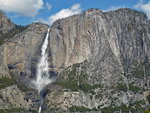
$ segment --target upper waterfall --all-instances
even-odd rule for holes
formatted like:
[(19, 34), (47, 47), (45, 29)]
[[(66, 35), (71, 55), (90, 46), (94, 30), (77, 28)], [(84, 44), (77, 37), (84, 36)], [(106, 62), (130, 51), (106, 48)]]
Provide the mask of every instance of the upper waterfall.
[(48, 84), (52, 82), (52, 80), (48, 77), (50, 77), (48, 69), (49, 64), (48, 63), (48, 57), (47, 50), (48, 44), (49, 32), (50, 28), (48, 28), (47, 34), (45, 39), (41, 48), (41, 57), (37, 65), (36, 79), (37, 80), (33, 81), (33, 83), (35, 86), (35, 87), (38, 91), (39, 94), (41, 90)]

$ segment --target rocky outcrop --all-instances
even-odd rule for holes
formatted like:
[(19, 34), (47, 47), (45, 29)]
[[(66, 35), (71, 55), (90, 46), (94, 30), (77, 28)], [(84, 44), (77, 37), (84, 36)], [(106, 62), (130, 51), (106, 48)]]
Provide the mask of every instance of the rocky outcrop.
[(14, 72), (14, 74), (24, 76), (28, 75), (28, 77), (34, 75), (35, 77), (36, 65), (36, 64), (39, 58), (40, 54), (40, 48), (43, 41), (45, 37), (45, 34), (48, 28), (48, 26), (44, 24), (40, 23), (35, 23), (33, 24), (32, 24), (24, 31), (19, 34), (18, 34), (13, 37), (8, 41), (1, 46), (0, 47), (0, 54), (2, 62), (2, 63), (6, 68), (7, 70), (9, 67), (9, 70)]
[(18, 88), (16, 85), (11, 85), (13, 86), (10, 86), (4, 89), (1, 89), (0, 92), (1, 97), (0, 100), (1, 101), (0, 104), (0, 109), (4, 109), (17, 108), (24, 108), (28, 110), (29, 110), (30, 106), (31, 106), (32, 102), (29, 98), (29, 100), (25, 100), (25, 93), (24, 93), (19, 89)]
[(21, 113), (19, 112), (24, 113), (30, 113), (37, 112), (38, 110), (38, 109), (40, 102), (40, 98), (36, 91), (35, 91), (24, 86), (21, 86), (21, 84), (15, 84), (4, 88), (3, 87), (2, 89), (0, 85), (0, 111), (2, 112), (6, 112)]
[(14, 27), (14, 25), (9, 18), (8, 20), (6, 16), (0, 9), (0, 37), (1, 35), (6, 33)]
[[(63, 100), (59, 104), (61, 110), (67, 110), (70, 108), (84, 107), (89, 109), (104, 110), (107, 106), (110, 110), (112, 106), (116, 106), (120, 108), (124, 105), (130, 107), (130, 104), (132, 104), (131, 108), (135, 108), (135, 112), (140, 109), (136, 109), (136, 104), (141, 102), (143, 104), (139, 104), (140, 108), (146, 105), (146, 99), (144, 95), (148, 92), (150, 86), (149, 85), (150, 78), (149, 76), (150, 68), (149, 70), (150, 52), (150, 22), (145, 14), (134, 10), (128, 9), (120, 9), (115, 11), (105, 12), (95, 9), (91, 9), (78, 14), (64, 19), (58, 20), (52, 25), (50, 33), (50, 42), (49, 46), (53, 67), (59, 70), (64, 69), (60, 75), (58, 79), (58, 84), (67, 90), (60, 90), (56, 93), (59, 97), (59, 91), (64, 95)], [(48, 101), (52, 99), (51, 96), (47, 96)], [(47, 104), (50, 106), (54, 106), (53, 102)], [(86, 100), (88, 99), (88, 105)], [(84, 62), (86, 59), (86, 63)], [(69, 67), (66, 69), (64, 68)]]

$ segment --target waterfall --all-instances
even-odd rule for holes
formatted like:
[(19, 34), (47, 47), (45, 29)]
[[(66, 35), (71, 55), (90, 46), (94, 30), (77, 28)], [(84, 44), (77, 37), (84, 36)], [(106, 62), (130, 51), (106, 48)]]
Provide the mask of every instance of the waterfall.
[(36, 80), (33, 81), (34, 87), (38, 90), (38, 94), (40, 94), (41, 90), (48, 84), (52, 82), (52, 80), (50, 78), (48, 67), (49, 67), (48, 60), (48, 56), (47, 52), (48, 42), (49, 32), (50, 28), (48, 28), (47, 34), (45, 39), (41, 48), (41, 58), (40, 58), (38, 63), (37, 65)]
[(39, 61), (37, 65), (36, 80), (34, 80), (32, 81), (34, 88), (38, 90), (38, 94), (39, 94), (41, 98), (40, 100), (41, 102), (40, 101), (39, 113), (41, 113), (43, 103), (44, 99), (43, 95), (44, 91), (43, 91), (46, 86), (51, 83), (55, 81), (56, 80), (52, 77), (51, 79), (50, 76), (49, 72), (48, 68), (49, 70), (48, 57), (47, 50), (48, 44), (48, 40), (50, 28), (48, 28), (47, 34), (45, 39), (41, 48), (41, 59), (40, 57)]

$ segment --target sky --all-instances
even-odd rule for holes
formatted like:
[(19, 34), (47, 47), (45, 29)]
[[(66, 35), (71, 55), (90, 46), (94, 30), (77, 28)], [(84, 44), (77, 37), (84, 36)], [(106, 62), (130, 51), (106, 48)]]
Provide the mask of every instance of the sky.
[(16, 24), (21, 25), (27, 25), (32, 23), (33, 22), (42, 22), (52, 25), (52, 24), (55, 20), (67, 17), (72, 15), (77, 14), (85, 10), (92, 8), (97, 8), (101, 10), (106, 11), (115, 10), (119, 8), (129, 8), (144, 12), (144, 14), (145, 12), (150, 20), (150, 0), (107, 0), (0, 0), (0, 8), (7, 16), (9, 18)]

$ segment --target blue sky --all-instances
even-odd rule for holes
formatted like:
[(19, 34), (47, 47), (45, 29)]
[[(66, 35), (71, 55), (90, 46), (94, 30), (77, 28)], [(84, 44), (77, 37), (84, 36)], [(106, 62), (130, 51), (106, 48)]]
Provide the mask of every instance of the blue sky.
[(150, 20), (150, 0), (107, 0), (0, 0), (0, 8), (3, 12), (4, 11), (8, 18), (9, 18), (16, 24), (23, 25), (27, 25), (33, 23), (31, 22), (41, 21), (46, 23), (50, 25), (51, 24), (56, 20), (60, 18), (62, 18), (76, 14), (81, 12), (90, 8), (97, 8), (105, 11), (114, 10), (120, 8), (129, 8), (134, 9), (145, 12), (149, 18)]

